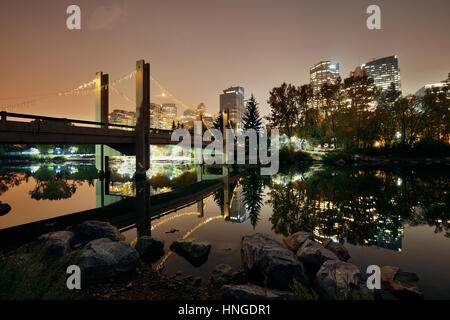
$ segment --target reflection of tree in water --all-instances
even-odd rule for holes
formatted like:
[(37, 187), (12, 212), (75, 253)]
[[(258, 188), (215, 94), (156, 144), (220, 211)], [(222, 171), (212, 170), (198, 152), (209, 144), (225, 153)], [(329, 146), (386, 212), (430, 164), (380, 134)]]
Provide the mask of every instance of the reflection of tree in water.
[(77, 172), (72, 174), (64, 172), (56, 173), (52, 170), (47, 168), (41, 168), (33, 175), (36, 180), (36, 187), (31, 191), (29, 193), (32, 199), (41, 200), (57, 200), (70, 198), (76, 191), (78, 187), (83, 185), (86, 180), (90, 186), (94, 186), (94, 181), (97, 177), (97, 172), (95, 167), (84, 166), (79, 168)]
[(0, 168), (0, 195), (1, 195), (10, 189), (18, 186), (23, 182), (28, 182), (30, 175), (27, 171), (14, 172), (9, 170), (8, 168)]
[(286, 235), (302, 230), (310, 232), (314, 231), (324, 237), (336, 236), (354, 244), (376, 244), (383, 235), (388, 235), (390, 239), (399, 239), (402, 234), (403, 221), (407, 222), (412, 225), (425, 224), (434, 225), (436, 232), (446, 231), (448, 237), (449, 230), (450, 201), (448, 191), (449, 177), (437, 172), (418, 173), (414, 171), (400, 172), (390, 172), (375, 170), (357, 170), (322, 171), (302, 182), (292, 182), (285, 185), (273, 183), (268, 202), (273, 206), (273, 215), (271, 221), (276, 232)]
[(264, 186), (264, 181), (262, 177), (259, 173), (259, 169), (248, 169), (243, 175), (243, 179), (241, 183), (243, 192), (244, 202), (248, 211), (248, 215), (254, 230), (259, 220), (259, 217), (261, 208), (263, 201), (262, 195)]
[[(213, 196), (214, 200), (219, 207), (221, 211), (222, 215), (224, 212), (224, 203), (225, 205), (224, 189), (221, 189), (216, 192), (215, 192)], [(231, 199), (232, 195), (232, 192), (235, 188), (237, 184), (237, 182), (234, 182), (229, 184), (229, 189), (230, 191), (229, 196), (230, 194), (230, 199), (227, 200), (229, 200)]]
[(286, 236), (299, 231), (312, 231), (316, 224), (316, 220), (311, 202), (301, 191), (296, 184), (292, 183), (285, 185), (272, 184), (267, 203), (271, 205), (273, 210), (273, 213), (270, 219), (275, 232)]

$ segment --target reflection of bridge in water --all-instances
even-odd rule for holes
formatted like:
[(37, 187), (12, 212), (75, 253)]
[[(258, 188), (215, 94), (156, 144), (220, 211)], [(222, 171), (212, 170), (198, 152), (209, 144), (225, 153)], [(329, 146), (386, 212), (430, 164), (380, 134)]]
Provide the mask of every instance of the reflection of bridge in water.
[[(144, 180), (136, 180), (135, 184), (136, 192), (136, 197), (125, 197), (108, 194), (108, 182), (98, 180), (96, 185), (105, 187), (100, 194), (97, 186), (97, 204), (101, 204), (96, 208), (62, 216), (25, 224), (0, 230), (0, 248), (13, 247), (33, 240), (43, 233), (66, 229), (87, 220), (100, 220), (109, 222), (123, 232), (136, 227), (138, 236), (149, 235), (152, 229), (152, 221), (156, 220), (173, 213), (175, 217), (179, 215), (178, 210), (197, 204), (195, 214), (202, 219), (204, 215), (204, 199), (218, 192), (223, 192), (224, 203), (222, 215), (226, 220), (233, 221), (230, 217), (236, 209), (236, 204), (233, 204), (233, 187), (238, 180), (237, 176), (233, 177), (215, 174), (202, 174), (205, 170), (199, 164), (198, 168), (197, 183), (168, 192), (150, 196), (150, 184)], [(224, 172), (229, 171), (224, 168)], [(152, 206), (147, 205), (151, 202)]]

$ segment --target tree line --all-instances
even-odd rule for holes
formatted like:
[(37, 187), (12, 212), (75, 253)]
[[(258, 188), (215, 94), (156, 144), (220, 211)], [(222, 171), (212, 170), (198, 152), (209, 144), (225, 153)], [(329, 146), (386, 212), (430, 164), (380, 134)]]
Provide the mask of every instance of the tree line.
[(308, 84), (297, 87), (291, 84), (283, 83), (271, 90), (268, 102), (272, 111), (268, 118), (272, 127), (278, 128), (289, 137), (297, 136), (314, 144), (328, 144), (347, 149), (366, 148), (374, 146), (383, 146), (390, 147), (396, 144), (401, 144), (411, 146), (420, 141), (425, 141), (435, 143), (449, 143), (449, 86), (427, 89), (423, 97), (410, 95), (404, 96), (396, 88), (393, 82), (387, 90), (378, 89), (374, 84), (372, 78), (365, 75), (351, 75), (343, 81), (340, 77), (334, 82), (326, 83), (314, 93), (312, 86)]

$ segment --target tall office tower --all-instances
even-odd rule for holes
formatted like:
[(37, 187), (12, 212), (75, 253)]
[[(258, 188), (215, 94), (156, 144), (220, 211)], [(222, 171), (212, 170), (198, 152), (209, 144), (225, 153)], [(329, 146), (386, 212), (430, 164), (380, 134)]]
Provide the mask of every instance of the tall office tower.
[(242, 119), (244, 112), (244, 88), (240, 87), (231, 87), (223, 91), (223, 94), (220, 95), (220, 111), (229, 110), (229, 119), (234, 129), (242, 129)]
[(177, 123), (177, 108), (175, 103), (163, 103), (161, 107), (162, 123), (163, 123), (165, 127), (164, 129), (172, 129), (172, 126), (173, 122)]
[(163, 124), (162, 117), (162, 107), (160, 104), (152, 103), (150, 105), (150, 127), (154, 129), (162, 129), (166, 126)]
[(339, 76), (339, 63), (335, 62), (325, 61), (321, 61), (310, 68), (310, 83), (313, 89), (314, 96), (320, 91), (323, 84), (335, 81)]
[(369, 77), (373, 79), (375, 86), (384, 90), (388, 89), (391, 83), (394, 83), (396, 90), (401, 91), (400, 72), (398, 65), (398, 60), (397, 56), (390, 56), (384, 58), (373, 60), (367, 63), (362, 65), (362, 67), (367, 73)]

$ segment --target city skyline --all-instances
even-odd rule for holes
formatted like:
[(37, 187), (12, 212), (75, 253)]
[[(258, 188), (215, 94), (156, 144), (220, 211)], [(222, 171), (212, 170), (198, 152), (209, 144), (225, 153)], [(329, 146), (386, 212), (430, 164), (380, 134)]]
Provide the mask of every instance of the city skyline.
[[(369, 2), (351, 1), (343, 5), (331, 1), (307, 2), (284, 1), (278, 7), (267, 1), (225, 3), (217, 1), (198, 1), (191, 5), (179, 1), (153, 2), (98, 1), (94, 4), (86, 1), (77, 1), (83, 13), (81, 31), (68, 31), (65, 25), (67, 3), (20, 1), (2, 1), (0, 16), (3, 27), (0, 32), (5, 42), (1, 53), (3, 68), (0, 78), (0, 106), (14, 106), (30, 99), (29, 106), (7, 109), (10, 111), (94, 120), (94, 95), (67, 98), (53, 97), (35, 100), (28, 97), (70, 89), (92, 79), (98, 70), (108, 74), (112, 81), (133, 70), (135, 61), (142, 56), (151, 63), (151, 73), (175, 96), (193, 108), (203, 101), (209, 113), (216, 113), (219, 109), (219, 95), (224, 88), (239, 86), (245, 88), (248, 96), (253, 93), (260, 104), (262, 116), (270, 113), (267, 101), (270, 90), (284, 81), (296, 85), (309, 84), (309, 68), (320, 60), (339, 61), (341, 77), (345, 78), (354, 68), (371, 60), (393, 55), (398, 56), (404, 94), (413, 94), (426, 84), (439, 82), (447, 76), (450, 66), (447, 57), (435, 52), (450, 52), (450, 42), (440, 40), (438, 31), (448, 29), (449, 25), (445, 8), (450, 6), (448, 1), (433, 0), (433, 5), (418, 2), (412, 6), (409, 1), (380, 2), (382, 30), (367, 30), (365, 23), (368, 16), (365, 12)], [(134, 106), (115, 93), (110, 91), (110, 110), (127, 106), (129, 111)], [(154, 97), (162, 92), (152, 85), (152, 103), (176, 102), (164, 97)], [(314, 12), (321, 12), (323, 19), (322, 27), (312, 29), (308, 26), (315, 16)], [(221, 13), (231, 5), (236, 10), (232, 25)], [(132, 97), (135, 83), (131, 80), (123, 89)], [(226, 34), (238, 44), (238, 52), (224, 40)], [(172, 25), (163, 24), (169, 15), (180, 23)], [(253, 17), (254, 23), (248, 23), (248, 16)]]

